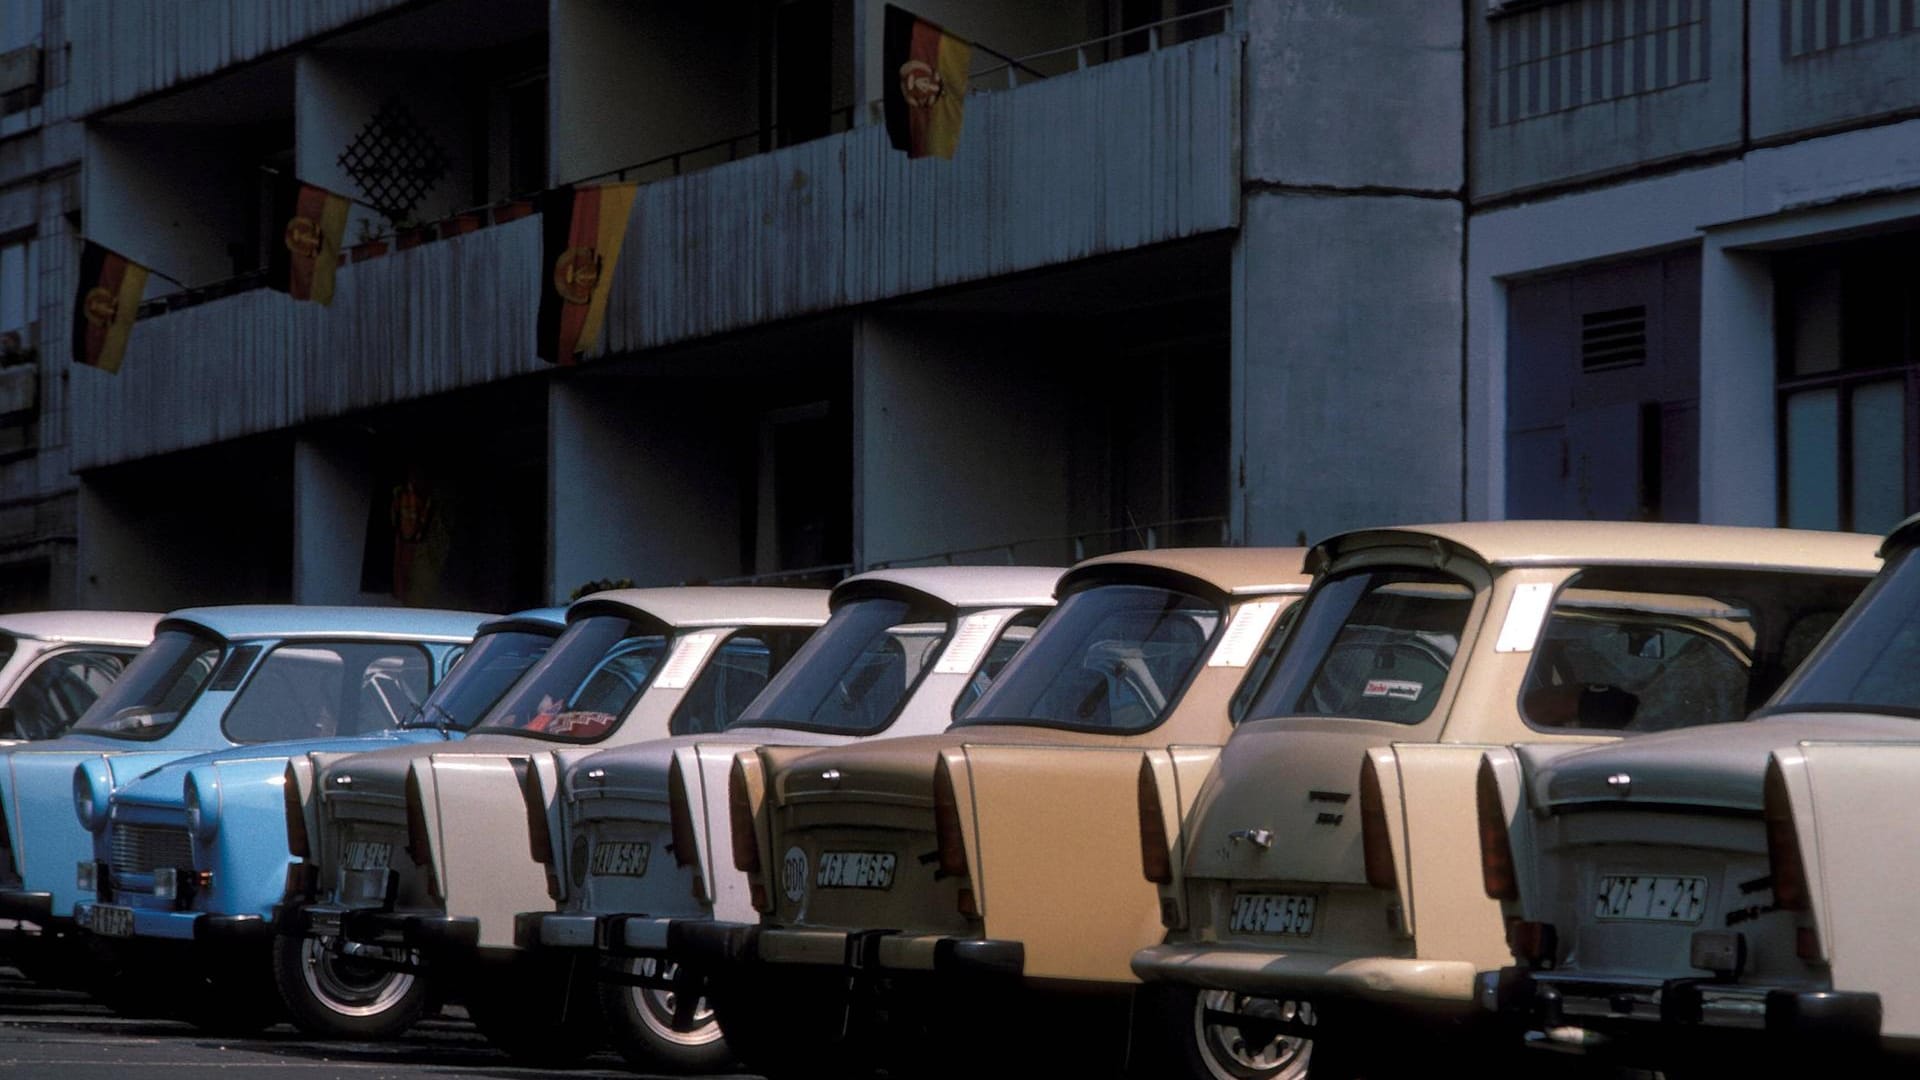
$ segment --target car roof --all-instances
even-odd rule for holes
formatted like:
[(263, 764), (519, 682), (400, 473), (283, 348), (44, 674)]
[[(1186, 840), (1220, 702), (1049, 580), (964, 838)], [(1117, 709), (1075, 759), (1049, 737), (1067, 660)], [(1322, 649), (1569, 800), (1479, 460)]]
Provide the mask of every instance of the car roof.
[(1297, 547), (1222, 547), (1218, 548), (1167, 548), (1117, 553), (1090, 558), (1075, 565), (1067, 576), (1074, 582), (1103, 577), (1116, 568), (1142, 568), (1179, 574), (1206, 583), (1232, 595), (1283, 592), (1304, 592), (1312, 580), (1303, 567), (1308, 550)]
[(478, 634), (503, 632), (515, 629), (532, 629), (558, 631), (565, 628), (567, 608), (559, 606), (551, 606), (520, 611), (489, 620), (477, 629)]
[(1052, 606), (1056, 587), (1064, 567), (1009, 566), (931, 566), (882, 569), (864, 572), (841, 581), (832, 591), (835, 607), (851, 598), (894, 587), (924, 594), (953, 607), (1009, 607)]
[(227, 639), (258, 638), (321, 638), (343, 636), (396, 637), (420, 640), (470, 641), (480, 624), (494, 617), (483, 613), (396, 607), (305, 605), (231, 605), (180, 609), (167, 614), (160, 627), (182, 623), (198, 626)]
[(674, 628), (712, 626), (761, 625), (790, 625), (819, 626), (829, 617), (828, 592), (824, 589), (747, 586), (675, 586), (667, 587), (610, 590), (594, 593), (575, 601), (568, 610), (569, 621), (608, 607), (628, 609)]
[(1608, 564), (1702, 566), (1747, 569), (1834, 571), (1871, 574), (1879, 570), (1878, 537), (1862, 534), (1776, 528), (1670, 523), (1588, 521), (1495, 521), (1415, 525), (1349, 531), (1325, 539), (1313, 549), (1310, 564), (1321, 570), (1331, 560), (1368, 547), (1441, 545), (1491, 566), (1603, 565)]
[(0, 615), (0, 633), (37, 640), (143, 646), (150, 642), (161, 615), (151, 612), (61, 610), (57, 611), (23, 612)]

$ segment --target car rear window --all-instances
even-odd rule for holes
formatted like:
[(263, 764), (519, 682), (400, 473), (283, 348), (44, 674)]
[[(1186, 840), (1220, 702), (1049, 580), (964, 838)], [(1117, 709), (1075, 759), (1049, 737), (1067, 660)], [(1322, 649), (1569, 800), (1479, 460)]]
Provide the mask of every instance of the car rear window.
[(1920, 717), (1920, 591), (1920, 562), (1911, 550), (1894, 555), (1879, 575), (1762, 712), (1876, 712)]
[(867, 735), (888, 727), (921, 679), (931, 670), (951, 630), (952, 609), (927, 603), (915, 604), (897, 597), (875, 596), (845, 602), (741, 715), (735, 726), (771, 727)]
[(1287, 716), (1330, 716), (1417, 725), (1431, 715), (1455, 662), (1475, 594), (1473, 588), (1460, 579), (1434, 571), (1406, 568), (1380, 568), (1353, 571), (1331, 577), (1317, 585), (1306, 601), (1266, 688), (1246, 712), (1248, 719)]
[(1520, 703), (1523, 718), (1534, 728), (1646, 732), (1739, 720), (1773, 691), (1867, 583), (1865, 577), (1771, 572), (1741, 572), (1659, 567), (1609, 567), (1585, 571), (1560, 590), (1536, 642)]
[(1102, 584), (1066, 596), (958, 725), (1009, 724), (1037, 725), (1107, 733), (1136, 733), (1158, 726), (1202, 662), (1225, 617), (1225, 601), (1171, 588), (1137, 584)]
[(592, 615), (574, 621), (548, 651), (490, 711), (474, 730), (533, 735), (558, 741), (593, 743), (611, 734), (651, 682), (667, 651), (668, 639), (662, 628), (616, 615)]

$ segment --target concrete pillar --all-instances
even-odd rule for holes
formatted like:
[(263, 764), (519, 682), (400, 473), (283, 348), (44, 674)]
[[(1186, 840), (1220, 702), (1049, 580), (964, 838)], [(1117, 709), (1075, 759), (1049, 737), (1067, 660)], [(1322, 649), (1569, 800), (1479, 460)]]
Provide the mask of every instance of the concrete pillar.
[(548, 598), (563, 601), (576, 587), (590, 580), (627, 578), (639, 585), (655, 585), (741, 574), (740, 457), (743, 436), (708, 402), (718, 395), (675, 393), (664, 380), (645, 381), (598, 373), (549, 383)]
[(1701, 312), (1700, 521), (1715, 524), (1771, 526), (1779, 523), (1776, 437), (1774, 279), (1766, 255), (1727, 249), (1722, 240), (1709, 235), (1702, 252)]
[[(858, 565), (1028, 539), (1056, 537), (1088, 526), (1075, 507), (1089, 492), (1074, 482), (1077, 415), (1097, 396), (1072, 393), (1071, 352), (1053, 346), (1047, 336), (1000, 318), (984, 330), (979, 319), (919, 313), (863, 316), (855, 336), (855, 558)], [(1041, 557), (1023, 550), (1019, 558)]]
[(341, 441), (301, 438), (294, 444), (293, 600), (301, 604), (396, 604), (393, 595), (361, 591), (364, 544), (374, 481), (373, 470), (364, 449), (345, 445)]

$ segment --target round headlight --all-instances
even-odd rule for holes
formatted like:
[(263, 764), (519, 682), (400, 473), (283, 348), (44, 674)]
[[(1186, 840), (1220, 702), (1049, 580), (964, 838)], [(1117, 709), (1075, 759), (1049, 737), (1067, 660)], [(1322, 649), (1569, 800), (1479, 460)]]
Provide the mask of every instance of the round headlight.
[(90, 832), (96, 832), (105, 827), (108, 815), (108, 804), (112, 786), (108, 766), (104, 759), (94, 759), (77, 765), (73, 778), (73, 797), (76, 814), (83, 827)]
[(217, 781), (207, 770), (195, 770), (188, 773), (184, 783), (184, 798), (188, 831), (197, 841), (210, 842), (217, 833), (219, 825), (219, 793)]

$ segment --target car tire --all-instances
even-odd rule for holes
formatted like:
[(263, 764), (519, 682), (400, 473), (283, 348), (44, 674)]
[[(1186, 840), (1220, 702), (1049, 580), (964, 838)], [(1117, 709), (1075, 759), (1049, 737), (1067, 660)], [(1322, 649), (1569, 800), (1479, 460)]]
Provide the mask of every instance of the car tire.
[(425, 980), (417, 975), (369, 967), (334, 953), (327, 939), (315, 937), (281, 936), (274, 942), (273, 965), (276, 986), (295, 1025), (314, 1037), (374, 1040), (393, 1038), (408, 1029), (421, 1015), (427, 1002)]
[(1163, 1036), (1159, 1043), (1173, 1059), (1163, 1075), (1180, 1075), (1202, 1080), (1321, 1080), (1340, 1075), (1331, 1055), (1323, 1054), (1317, 1068), (1314, 1041), (1286, 1036), (1277, 1037), (1254, 1044), (1235, 1027), (1209, 1020), (1209, 1013), (1230, 1012), (1260, 1015), (1269, 1011), (1277, 1018), (1303, 1018), (1312, 1023), (1311, 1007), (1304, 1004), (1255, 998), (1230, 992), (1183, 986), (1158, 987), (1142, 994), (1141, 1008), (1159, 1014)]
[[(703, 996), (695, 1005), (693, 1025), (688, 1031), (676, 1030), (674, 1023), (678, 1001), (676, 991), (604, 981), (600, 983), (600, 1005), (605, 1018), (609, 1041), (630, 1064), (640, 1070), (679, 1073), (721, 1072), (733, 1063), (733, 1056), (708, 1001)], [(661, 963), (650, 958), (625, 961), (620, 968), (623, 972), (651, 974)], [(673, 969), (668, 965), (666, 972), (669, 978)]]
[(467, 1009), (478, 1030), (494, 1046), (521, 1064), (547, 1068), (576, 1065), (605, 1045), (606, 1027), (592, 966), (583, 962), (517, 956), (513, 961), (477, 970), (466, 998)]

